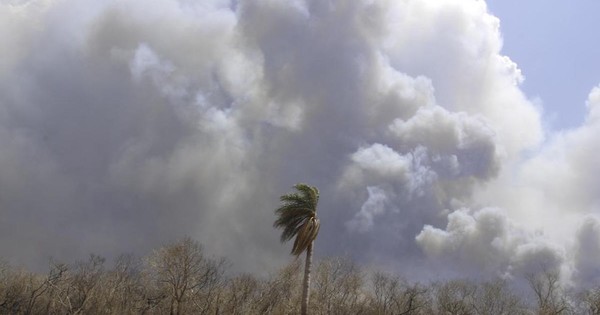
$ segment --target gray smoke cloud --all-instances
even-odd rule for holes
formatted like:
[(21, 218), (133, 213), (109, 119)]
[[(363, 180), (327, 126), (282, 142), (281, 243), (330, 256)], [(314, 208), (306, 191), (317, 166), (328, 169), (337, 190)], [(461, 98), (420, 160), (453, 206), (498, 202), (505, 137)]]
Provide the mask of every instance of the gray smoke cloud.
[(515, 275), (526, 275), (543, 267), (549, 269), (560, 268), (565, 259), (565, 255), (563, 249), (545, 240), (543, 235), (530, 232), (507, 217), (506, 213), (500, 209), (492, 208), (485, 208), (474, 212), (464, 209), (457, 210), (448, 215), (448, 222), (445, 230), (439, 229), (426, 225), (416, 238), (417, 242), (428, 256), (433, 257), (440, 266), (451, 266), (453, 272), (459, 275), (472, 274), (482, 276), (490, 275), (509, 278)]
[(323, 224), (316, 249), (318, 255), (350, 255), (359, 261), (425, 277), (433, 267), (440, 273), (510, 276), (529, 270), (542, 262), (565, 270), (565, 278), (579, 284), (598, 275), (595, 260), (600, 234), (594, 214), (600, 203), (594, 149), (598, 146), (599, 88), (590, 93), (588, 118), (581, 127), (561, 133), (543, 133), (540, 110), (519, 90), (523, 78), (516, 64), (499, 52), (502, 44), (498, 19), (489, 13), (484, 1), (319, 1), (315, 0), (175, 1), (151, 2), (137, 0), (115, 1), (32, 0), (0, 2), (0, 147), (0, 253), (16, 264), (41, 265), (51, 256), (71, 261), (92, 252), (111, 257), (124, 251), (141, 253), (185, 234), (200, 240), (211, 254), (227, 256), (238, 270), (265, 272), (288, 261), (288, 248), (278, 243), (278, 232), (271, 228), (279, 196), (299, 181), (316, 185), (323, 191), (319, 213)]

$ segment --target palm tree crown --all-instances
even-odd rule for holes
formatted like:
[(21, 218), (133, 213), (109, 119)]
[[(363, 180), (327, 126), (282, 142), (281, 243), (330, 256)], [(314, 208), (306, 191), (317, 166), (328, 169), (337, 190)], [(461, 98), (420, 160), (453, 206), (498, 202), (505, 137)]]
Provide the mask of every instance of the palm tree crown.
[(317, 206), (319, 199), (319, 193), (318, 188), (300, 183), (293, 186), (298, 191), (280, 196), (282, 204), (275, 212), (278, 217), (274, 224), (274, 227), (283, 229), (281, 236), (281, 242), (287, 242), (296, 236), (291, 254), (297, 256), (303, 253), (316, 238), (318, 234), (320, 226), (320, 222), (316, 215)]

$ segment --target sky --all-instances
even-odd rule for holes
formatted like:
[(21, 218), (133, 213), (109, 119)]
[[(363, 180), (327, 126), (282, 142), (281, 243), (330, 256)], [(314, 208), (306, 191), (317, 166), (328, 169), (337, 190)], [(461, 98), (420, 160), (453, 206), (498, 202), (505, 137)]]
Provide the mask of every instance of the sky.
[(577, 127), (584, 119), (586, 110), (584, 104), (590, 87), (598, 83), (598, 76), (600, 47), (594, 39), (593, 30), (600, 28), (600, 21), (596, 18), (600, 8), (599, 1), (588, 0), (571, 2), (534, 0), (523, 1), (511, 0), (487, 0), (489, 10), (501, 20), (501, 31), (503, 35), (503, 44), (502, 53), (507, 55), (518, 64), (526, 78), (522, 85), (523, 91), (532, 99), (538, 98), (543, 104), (545, 120), (552, 130)]
[[(515, 3), (454, 0), (246, 0), (174, 1), (14, 0), (0, 2), (0, 185), (0, 255), (13, 264), (42, 269), (51, 257), (68, 262), (93, 253), (110, 258), (129, 251), (139, 255), (186, 235), (200, 241), (211, 255), (227, 257), (236, 271), (264, 273), (289, 263), (291, 244), (279, 244), (279, 232), (272, 228), (279, 197), (300, 181), (318, 186), (321, 192), (319, 213), (322, 228), (314, 249), (317, 257), (346, 255), (365, 265), (387, 269), (420, 281), (441, 277), (517, 278), (543, 267), (559, 269), (563, 283), (580, 288), (600, 281), (600, 170), (595, 153), (600, 151), (600, 77), (592, 72), (596, 67), (593, 38), (593, 3), (545, 12), (542, 2), (517, 7)], [(562, 28), (555, 26), (558, 12), (574, 17)]]

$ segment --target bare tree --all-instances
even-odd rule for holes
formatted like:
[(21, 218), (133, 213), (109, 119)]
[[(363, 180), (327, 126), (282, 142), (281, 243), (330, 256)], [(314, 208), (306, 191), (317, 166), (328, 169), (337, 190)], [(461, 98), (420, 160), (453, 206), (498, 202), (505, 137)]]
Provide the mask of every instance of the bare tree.
[(283, 268), (273, 277), (265, 283), (259, 301), (259, 314), (299, 314), (299, 306), (301, 299), (301, 287), (299, 279), (300, 261), (298, 259)]
[(566, 314), (569, 310), (569, 304), (564, 293), (559, 281), (559, 272), (556, 270), (551, 270), (544, 268), (540, 272), (527, 274), (526, 278), (535, 296), (537, 304), (537, 314), (542, 315), (555, 315)]
[(314, 283), (314, 296), (312, 309), (318, 314), (349, 314), (359, 312), (361, 303), (363, 284), (363, 274), (359, 267), (347, 258), (330, 258), (320, 262), (316, 269)]
[(200, 314), (205, 314), (218, 303), (217, 294), (217, 289), (224, 279), (223, 275), (224, 271), (225, 261), (211, 259), (204, 256), (202, 246), (197, 242), (189, 238), (185, 238), (178, 242), (161, 248), (153, 253), (147, 261), (147, 270), (146, 274), (151, 280), (157, 289), (154, 297), (149, 299), (158, 300), (159, 304), (163, 298), (167, 300), (169, 314), (179, 314), (192, 312)]
[(404, 315), (425, 314), (425, 308), (429, 303), (427, 296), (428, 289), (420, 284), (410, 284), (406, 281), (396, 276), (380, 272), (374, 272), (372, 280), (372, 291), (371, 312), (374, 314), (402, 314)]
[(37, 302), (41, 299), (47, 296), (47, 293), (51, 290), (53, 285), (60, 281), (63, 275), (61, 272), (57, 272), (55, 269), (51, 269), (49, 273), (45, 276), (39, 276), (32, 273), (28, 273), (25, 280), (27, 291), (26, 298), (27, 298), (23, 311), (24, 314), (42, 313), (45, 312), (38, 307)]
[(0, 313), (7, 314), (16, 313), (20, 312), (25, 302), (26, 291), (25, 280), (25, 271), (13, 271), (9, 265), (5, 262), (0, 262)]
[(73, 268), (69, 269), (65, 264), (54, 264), (50, 272), (54, 280), (51, 284), (50, 288), (52, 289), (54, 306), (59, 307), (59, 312), (67, 314), (78, 314), (87, 313), (87, 310), (94, 310), (98, 308), (94, 303), (96, 288), (99, 283), (104, 271), (103, 266), (105, 259), (99, 256), (91, 255), (87, 262), (78, 262)]
[(426, 308), (431, 304), (429, 300), (427, 294), (429, 290), (428, 288), (418, 283), (412, 285), (405, 282), (401, 297), (398, 300), (397, 306), (399, 310), (397, 314), (402, 315), (410, 315), (423, 314), (427, 313)]
[(145, 309), (144, 290), (140, 275), (141, 271), (141, 261), (130, 255), (120, 255), (116, 260), (112, 269), (107, 271), (100, 284), (100, 289), (98, 295), (98, 304), (103, 314), (125, 314), (143, 311)]
[(579, 307), (578, 308), (578, 313), (582, 314), (593, 315), (600, 315), (600, 287), (594, 287), (596, 288), (591, 288), (583, 291), (578, 294)]
[(381, 272), (375, 272), (372, 277), (373, 290), (372, 292), (373, 296), (372, 303), (372, 309), (375, 314), (390, 314), (393, 302), (394, 296), (398, 295), (400, 290), (400, 282), (398, 278), (386, 274)]
[(505, 281), (501, 279), (496, 279), (491, 281), (485, 282), (478, 285), (476, 295), (473, 301), (473, 310), (476, 315), (507, 315), (526, 314), (526, 310), (522, 301), (519, 297), (511, 292), (508, 288)]
[(229, 280), (228, 282), (226, 296), (226, 304), (224, 308), (226, 314), (230, 314), (235, 315), (240, 314), (258, 314), (259, 300), (261, 292), (261, 282), (251, 274), (242, 274)]
[(438, 313), (452, 315), (465, 315), (474, 314), (473, 306), (477, 290), (477, 285), (469, 280), (458, 280), (452, 280), (436, 285), (435, 295), (436, 297), (436, 302)]

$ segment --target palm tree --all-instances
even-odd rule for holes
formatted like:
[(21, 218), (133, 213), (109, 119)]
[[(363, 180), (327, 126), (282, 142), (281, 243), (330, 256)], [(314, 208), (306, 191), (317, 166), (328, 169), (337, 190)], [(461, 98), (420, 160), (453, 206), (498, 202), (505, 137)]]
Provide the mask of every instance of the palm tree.
[(296, 192), (285, 194), (280, 197), (281, 205), (275, 212), (278, 217), (274, 223), (274, 227), (283, 229), (281, 236), (281, 242), (283, 243), (288, 241), (295, 237), (295, 239), (291, 254), (297, 257), (301, 254), (306, 251), (306, 257), (304, 274), (301, 310), (301, 315), (306, 315), (308, 306), (309, 296), (310, 277), (313, 249), (313, 242), (316, 238), (320, 227), (320, 222), (316, 215), (317, 206), (319, 199), (319, 193), (318, 188), (300, 183), (294, 186)]

